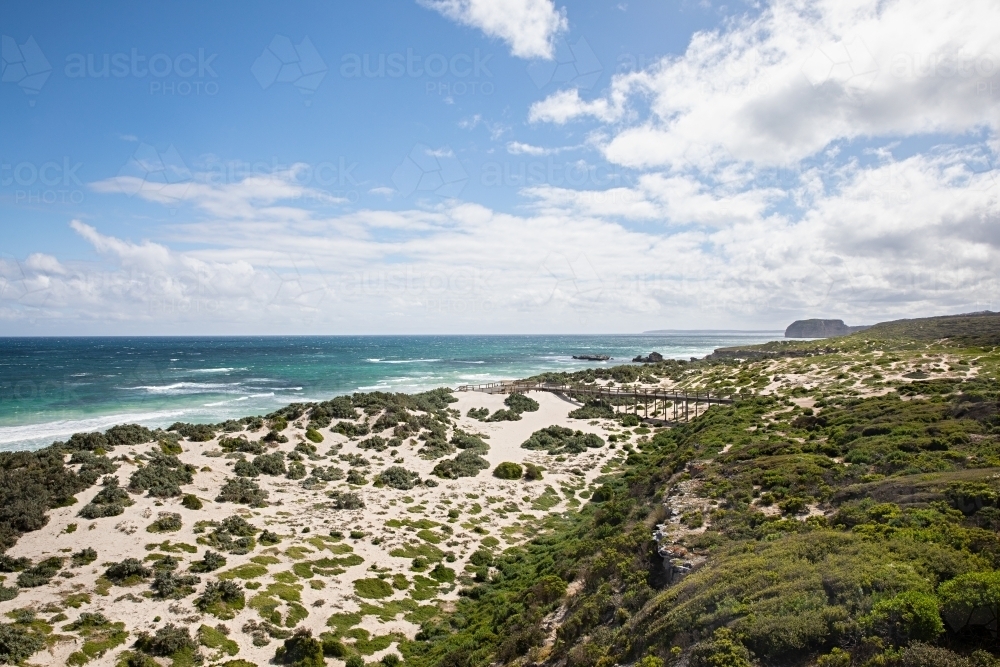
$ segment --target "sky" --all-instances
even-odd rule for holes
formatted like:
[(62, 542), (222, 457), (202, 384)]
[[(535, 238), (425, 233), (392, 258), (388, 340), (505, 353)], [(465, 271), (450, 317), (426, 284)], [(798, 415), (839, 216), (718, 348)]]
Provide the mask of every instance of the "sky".
[(412, 0), (347, 2), (0, 3), (3, 67), (0, 94), (0, 335), (428, 334), (637, 332), (654, 329), (781, 329), (796, 318), (825, 317), (861, 324), (900, 318), (997, 309), (999, 254), (1000, 5), (994, 0), (776, 0), (764, 3), (696, 1)]

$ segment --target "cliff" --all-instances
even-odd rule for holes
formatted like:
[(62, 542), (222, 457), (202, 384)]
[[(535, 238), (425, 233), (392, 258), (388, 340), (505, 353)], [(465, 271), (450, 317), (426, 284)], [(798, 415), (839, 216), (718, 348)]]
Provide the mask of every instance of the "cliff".
[(826, 338), (851, 334), (867, 329), (869, 326), (848, 326), (841, 320), (809, 319), (807, 320), (798, 320), (789, 325), (785, 332), (785, 338)]

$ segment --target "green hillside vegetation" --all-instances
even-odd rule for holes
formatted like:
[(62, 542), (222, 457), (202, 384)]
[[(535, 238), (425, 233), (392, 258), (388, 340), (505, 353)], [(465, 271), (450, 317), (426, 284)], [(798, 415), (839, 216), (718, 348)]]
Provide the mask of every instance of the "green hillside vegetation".
[[(607, 477), (579, 513), (564, 514), (545, 535), (493, 557), (488, 579), (464, 590), (451, 620), (425, 623), (415, 641), (400, 646), (408, 665), (550, 664), (583, 667), (641, 663), (642, 667), (787, 665), (967, 667), (997, 665), (997, 621), (1000, 609), (1000, 389), (997, 379), (999, 333), (992, 316), (975, 316), (952, 323), (939, 320), (895, 323), (822, 344), (838, 347), (810, 359), (830, 366), (830, 383), (807, 393), (810, 408), (793, 400), (804, 394), (795, 387), (713, 409), (690, 422), (640, 439), (620, 472)], [(877, 392), (867, 396), (858, 390), (870, 370), (946, 357), (940, 364), (951, 377), (868, 383)], [(646, 369), (664, 375), (686, 366), (681, 374), (703, 382), (713, 376), (765, 375), (754, 363), (711, 360)], [(693, 564), (691, 574), (672, 576), (651, 537), (660, 523), (671, 527), (663, 541)], [(668, 506), (680, 500), (703, 504), (704, 531), (670, 523)], [(536, 433), (528, 442), (546, 450), (564, 434)], [(553, 643), (541, 621), (561, 607)], [(941, 331), (951, 332), (956, 341), (941, 340)]]

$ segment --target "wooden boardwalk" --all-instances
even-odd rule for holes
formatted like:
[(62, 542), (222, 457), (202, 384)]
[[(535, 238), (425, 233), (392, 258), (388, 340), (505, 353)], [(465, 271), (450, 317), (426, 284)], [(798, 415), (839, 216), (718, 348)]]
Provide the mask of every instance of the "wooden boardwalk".
[[(650, 388), (609, 387), (517, 381), (500, 381), (483, 384), (458, 386), (458, 391), (475, 391), (494, 394), (525, 393), (532, 391), (540, 391), (573, 396), (590, 396), (602, 401), (619, 413), (639, 415), (640, 410), (644, 419), (668, 421), (686, 421), (702, 413), (712, 404), (731, 404), (741, 399), (739, 394), (721, 394), (704, 391), (685, 391)], [(673, 419), (667, 417), (671, 412)]]

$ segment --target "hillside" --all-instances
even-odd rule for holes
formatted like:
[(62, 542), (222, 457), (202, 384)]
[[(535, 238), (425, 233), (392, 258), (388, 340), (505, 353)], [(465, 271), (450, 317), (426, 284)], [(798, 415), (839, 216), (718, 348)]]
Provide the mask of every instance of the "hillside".
[(40, 452), (0, 455), (1, 493), (0, 661), (82, 665), (294, 664), (357, 667), (468, 667), (493, 664), (604, 667), (894, 666), (995, 667), (1000, 596), (1000, 315), (988, 314), (891, 322), (841, 339), (757, 347), (767, 354), (598, 368), (543, 376), (553, 381), (721, 391), (744, 397), (733, 405), (712, 407), (687, 423), (649, 426), (603, 402), (568, 401), (549, 393), (508, 397), (441, 390), (413, 396), (377, 392), (291, 407), (268, 416), (209, 426), (177, 424), (170, 432), (118, 426), (104, 434), (80, 434)]

